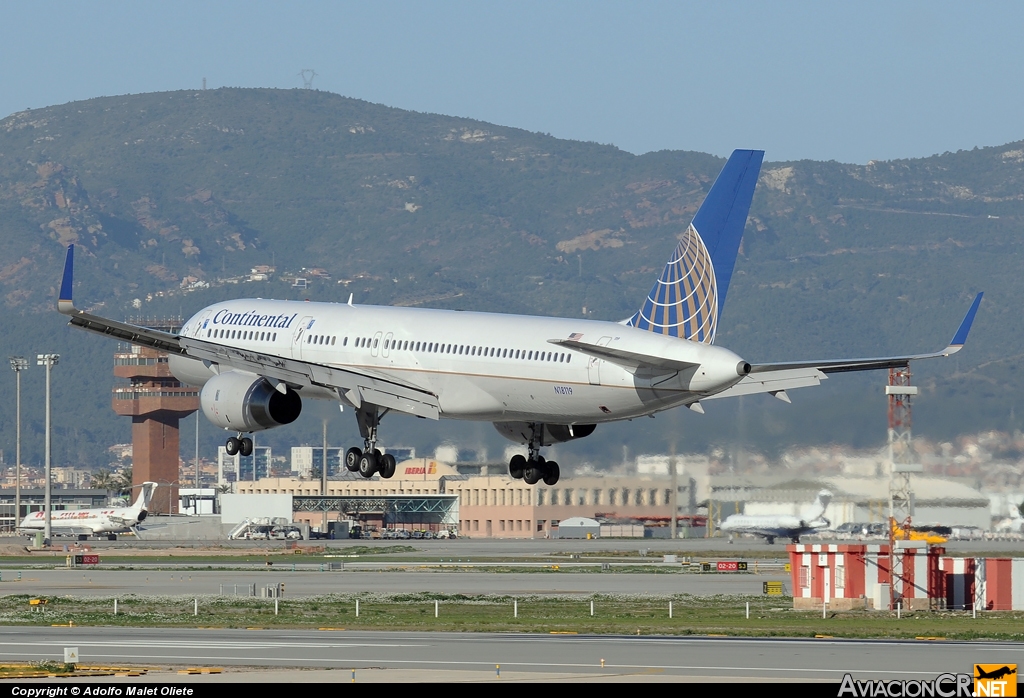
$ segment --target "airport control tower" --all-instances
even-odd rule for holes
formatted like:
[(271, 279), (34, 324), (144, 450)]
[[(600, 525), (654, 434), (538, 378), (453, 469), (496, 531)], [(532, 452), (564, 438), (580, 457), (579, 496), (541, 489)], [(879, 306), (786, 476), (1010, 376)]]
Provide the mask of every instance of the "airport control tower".
[[(177, 514), (179, 469), (179, 420), (199, 409), (199, 389), (182, 385), (170, 372), (166, 353), (145, 347), (121, 344), (114, 358), (114, 376), (123, 380), (113, 388), (112, 405), (117, 415), (132, 416), (133, 470), (133, 486), (138, 487), (147, 480), (159, 484), (149, 508), (152, 513)], [(131, 323), (175, 333), (180, 329), (181, 319), (157, 320), (135, 318)]]

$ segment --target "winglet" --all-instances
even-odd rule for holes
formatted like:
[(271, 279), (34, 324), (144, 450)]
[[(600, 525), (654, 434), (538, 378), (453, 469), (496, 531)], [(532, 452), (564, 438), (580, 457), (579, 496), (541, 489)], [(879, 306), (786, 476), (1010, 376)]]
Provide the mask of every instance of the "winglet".
[(976, 297), (951, 341), (949, 347), (952, 351), (949, 353), (953, 353), (963, 347), (965, 343), (984, 293), (980, 292)]
[(72, 299), (73, 279), (74, 244), (70, 244), (67, 249), (66, 256), (58, 299), (58, 311), (64, 314), (69, 314), (75, 311)]

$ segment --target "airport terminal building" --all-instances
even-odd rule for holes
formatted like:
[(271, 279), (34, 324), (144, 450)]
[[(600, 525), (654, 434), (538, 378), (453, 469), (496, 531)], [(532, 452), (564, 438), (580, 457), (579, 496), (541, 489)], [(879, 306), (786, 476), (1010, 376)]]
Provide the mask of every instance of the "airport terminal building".
[[(531, 486), (505, 475), (464, 475), (447, 463), (430, 458), (418, 458), (401, 462), (394, 477), (385, 481), (379, 478), (365, 479), (354, 473), (328, 479), (326, 496), (344, 498), (423, 497), (454, 496), (458, 518), (453, 525), (460, 536), (506, 538), (556, 537), (559, 522), (575, 517), (591, 518), (606, 522), (639, 524), (629, 535), (644, 535), (644, 529), (662, 528), (666, 534), (672, 513), (672, 487), (670, 478), (642, 475), (598, 475), (564, 478), (555, 487)], [(234, 483), (237, 495), (291, 495), (299, 502), (320, 496), (320, 480), (293, 478), (264, 478), (254, 481)], [(681, 478), (677, 498), (681, 516), (692, 511), (694, 502), (692, 481)], [(295, 507), (294, 520), (319, 527), (323, 520), (323, 511), (303, 504)], [(338, 506), (326, 512), (330, 521), (348, 517)]]

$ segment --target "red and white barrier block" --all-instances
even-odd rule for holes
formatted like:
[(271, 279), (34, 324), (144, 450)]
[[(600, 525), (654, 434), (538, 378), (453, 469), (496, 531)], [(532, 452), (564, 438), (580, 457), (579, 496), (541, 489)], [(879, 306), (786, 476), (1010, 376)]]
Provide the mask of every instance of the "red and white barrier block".
[(946, 608), (954, 610), (1024, 610), (1024, 558), (960, 558), (942, 557), (940, 564), (944, 579)]
[[(821, 608), (823, 603), (835, 610), (874, 608), (878, 605), (888, 608), (888, 586), (890, 582), (890, 558), (888, 545), (799, 544), (787, 546), (791, 565), (791, 579), (794, 592), (794, 608), (813, 609)], [(903, 599), (903, 609), (927, 609), (933, 605), (930, 599), (942, 598), (942, 577), (938, 574), (939, 562), (943, 549), (915, 541), (900, 541), (896, 553), (902, 556), (902, 579), (897, 580), (897, 595)]]

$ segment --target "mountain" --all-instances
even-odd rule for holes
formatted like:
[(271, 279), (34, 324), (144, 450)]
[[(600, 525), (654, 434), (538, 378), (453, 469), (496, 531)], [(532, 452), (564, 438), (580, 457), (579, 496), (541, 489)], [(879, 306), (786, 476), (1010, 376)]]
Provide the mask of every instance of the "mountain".
[[(702, 153), (664, 151), (635, 156), (611, 146), (570, 141), (468, 119), (410, 112), (314, 90), (220, 89), (107, 97), (13, 114), (0, 122), (0, 296), (5, 329), (0, 342), (9, 354), (63, 353), (54, 378), (56, 462), (104, 463), (106, 445), (129, 440), (129, 426), (109, 410), (112, 343), (67, 329), (52, 307), (65, 244), (78, 243), (76, 298), (79, 304), (116, 317), (186, 315), (216, 299), (240, 295), (334, 300), (471, 309), (621, 319), (636, 310), (725, 160)], [(916, 365), (915, 431), (946, 440), (969, 430), (1018, 428), (1022, 328), (1016, 314), (1024, 201), (1024, 142), (916, 159), (854, 165), (807, 161), (764, 164), (717, 340), (752, 361), (872, 355), (936, 349), (948, 340), (977, 290), (987, 291), (970, 342), (958, 358)], [(794, 392), (792, 407), (761, 397), (710, 405), (706, 416), (672, 415), (599, 429), (592, 438), (564, 448), (562, 460), (580, 456), (607, 463), (619, 460), (625, 442), (632, 451), (661, 450), (674, 438), (684, 451), (739, 440), (754, 448), (833, 441), (867, 446), (885, 440), (884, 374), (833, 377), (823, 389)], [(428, 448), (449, 438), (496, 449), (503, 443), (488, 425), (427, 425), (399, 418), (382, 428), (385, 440)], [(354, 419), (319, 409), (287, 428), (260, 436), (276, 445), (319, 441), (320, 415), (330, 414), (338, 440), (355, 441)], [(41, 369), (25, 373), (26, 461), (41, 459)], [(13, 455), (13, 400), (0, 403), (0, 446)], [(266, 281), (248, 281), (253, 267), (274, 267)], [(204, 454), (221, 441), (205, 424)]]

